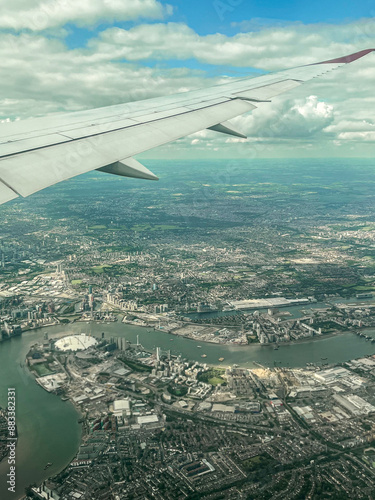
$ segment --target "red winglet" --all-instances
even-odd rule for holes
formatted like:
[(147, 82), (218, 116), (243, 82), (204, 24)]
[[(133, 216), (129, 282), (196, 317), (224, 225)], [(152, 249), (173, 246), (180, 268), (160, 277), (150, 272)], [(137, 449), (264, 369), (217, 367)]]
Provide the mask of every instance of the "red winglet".
[(375, 49), (366, 49), (347, 56), (330, 60), (325, 61), (318, 63), (314, 63), (317, 64), (322, 64), (335, 63), (339, 64), (342, 63), (347, 64), (351, 63), (357, 60), (370, 53), (375, 51)]

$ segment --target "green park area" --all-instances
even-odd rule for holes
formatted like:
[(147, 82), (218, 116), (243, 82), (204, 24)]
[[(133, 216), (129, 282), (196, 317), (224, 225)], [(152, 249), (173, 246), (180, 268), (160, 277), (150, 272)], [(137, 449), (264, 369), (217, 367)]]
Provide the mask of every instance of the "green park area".
[(359, 292), (368, 292), (375, 291), (375, 287), (370, 285), (366, 286), (367, 285), (357, 285), (359, 286), (355, 286), (354, 289), (355, 290)]
[(245, 470), (249, 472), (254, 471), (258, 469), (262, 469), (274, 461), (271, 457), (266, 454), (261, 454), (248, 459), (242, 462), (242, 466)]
[(255, 335), (247, 335), (247, 338), (248, 344), (257, 343), (259, 343), (259, 340), (257, 336)]
[(185, 386), (178, 385), (174, 384), (170, 384), (167, 389), (169, 393), (177, 397), (182, 397), (186, 395), (188, 391), (188, 388)]
[(171, 230), (178, 229), (178, 226), (171, 225), (167, 225), (159, 224), (161, 225), (156, 225), (151, 228), (151, 231), (166, 230)]
[(92, 270), (97, 274), (102, 274), (104, 273), (106, 268), (111, 268), (112, 266), (103, 264), (105, 265), (101, 265), (92, 267)]
[(40, 377), (41, 377), (52, 374), (53, 372), (48, 367), (46, 363), (39, 363), (31, 366), (31, 370), (33, 370), (39, 378)]
[(223, 377), (225, 373), (225, 369), (217, 368), (210, 368), (208, 371), (201, 373), (197, 376), (199, 381), (207, 383), (213, 386), (221, 385), (226, 384), (226, 381)]
[(106, 225), (94, 225), (87, 228), (90, 230), (103, 230), (107, 229)]
[(135, 225), (131, 228), (132, 230), (137, 232), (150, 231), (161, 231), (178, 229), (178, 226), (163, 224), (152, 225), (147, 223), (143, 223), (145, 224), (139, 224)]
[(152, 371), (152, 367), (136, 361), (134, 360), (119, 358), (119, 360), (125, 364), (128, 368), (137, 372), (145, 372), (149, 373)]
[(317, 321), (312, 325), (317, 331), (320, 327), (322, 331), (322, 332), (327, 334), (330, 333), (337, 331), (346, 331), (347, 327), (336, 322), (334, 321), (328, 320), (326, 321)]

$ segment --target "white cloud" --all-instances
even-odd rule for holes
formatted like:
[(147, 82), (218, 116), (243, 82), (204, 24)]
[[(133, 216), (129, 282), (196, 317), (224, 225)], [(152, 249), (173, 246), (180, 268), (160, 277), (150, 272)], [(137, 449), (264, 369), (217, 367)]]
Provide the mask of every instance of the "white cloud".
[[(346, 54), (375, 45), (375, 35), (372, 31), (373, 22), (336, 26), (321, 25), (313, 26), (290, 25), (273, 29), (267, 28), (230, 37), (221, 34), (200, 36), (184, 24), (154, 24), (138, 26), (127, 31), (116, 28), (107, 30), (91, 40), (86, 48), (69, 50), (64, 42), (64, 37), (52, 38), (40, 33), (23, 32), (18, 34), (0, 33), (0, 120), (23, 118), (67, 110), (84, 109), (159, 96), (215, 84), (229, 79), (208, 78), (204, 70), (170, 67), (170, 59), (195, 59), (201, 63), (274, 69), (312, 62)], [(349, 146), (374, 143), (374, 106), (375, 56), (371, 55), (353, 64), (300, 87), (292, 92), (274, 99), (271, 104), (263, 104), (250, 115), (236, 119), (235, 126), (251, 137), (247, 143), (206, 131), (167, 147), (165, 151), (183, 151), (188, 154), (195, 150), (222, 151), (227, 148), (247, 155), (250, 147), (258, 140), (275, 148), (289, 148), (290, 155), (319, 142), (319, 150), (343, 151)], [(154, 0), (137, 0), (133, 5), (158, 5)], [(69, 20), (80, 22), (73, 5)], [(161, 62), (148, 68), (143, 61), (149, 60)], [(15, 2), (24, 12), (29, 2)], [(104, 3), (93, 0), (91, 12)], [(6, 4), (4, 13), (12, 12), (13, 4)], [(63, 25), (67, 14), (55, 21)], [(108, 2), (114, 7), (121, 9), (118, 2)], [(221, 74), (219, 65), (214, 73)], [(358, 154), (362, 154), (362, 149), (357, 147)], [(121, 2), (123, 6), (131, 3)]]
[(375, 142), (375, 131), (366, 131), (362, 132), (343, 132), (338, 135), (339, 140), (352, 141), (358, 141)]
[(79, 26), (92, 26), (99, 22), (124, 21), (134, 20), (140, 18), (163, 19), (165, 15), (171, 14), (172, 6), (164, 6), (155, 0), (37, 0), (32, 3), (28, 0), (0, 0), (1, 15), (0, 20), (0, 28), (13, 29), (18, 31), (25, 29), (35, 31), (39, 31), (64, 25), (70, 23)]
[(233, 152), (241, 152), (240, 156), (251, 158), (255, 156), (268, 156), (274, 147), (290, 150), (289, 156), (297, 153), (292, 149), (309, 150), (316, 147), (316, 143), (323, 144), (331, 140), (331, 135), (326, 133), (326, 129), (334, 120), (334, 111), (333, 106), (321, 101), (314, 95), (303, 99), (279, 99), (272, 103), (263, 104), (251, 113), (231, 120), (236, 128), (248, 136), (248, 140), (234, 137), (227, 137), (217, 133), (206, 131), (194, 134), (195, 139), (181, 139), (178, 143), (179, 148), (186, 148), (187, 153), (190, 145), (199, 145), (201, 152), (206, 148), (214, 150), (218, 147), (220, 151), (225, 151), (229, 146)]
[(234, 119), (236, 127), (245, 133), (248, 137), (259, 138), (263, 138), (269, 140), (275, 140), (281, 138), (311, 138), (323, 132), (325, 128), (332, 124), (334, 119), (334, 109), (332, 105), (319, 101), (316, 96), (311, 96), (304, 99), (292, 100), (290, 98), (286, 100), (279, 99), (275, 102), (268, 104), (262, 104), (250, 114)]
[(113, 58), (124, 58), (134, 61), (149, 59), (166, 60), (170, 58), (187, 59), (193, 58), (203, 63), (227, 65), (242, 67), (257, 67), (269, 70), (274, 70), (312, 63), (347, 54), (370, 46), (375, 37), (375, 23), (372, 19), (344, 25), (304, 25), (298, 24), (285, 27), (267, 28), (263, 30), (238, 34), (232, 37), (219, 34), (200, 36), (184, 24), (169, 23), (165, 24), (141, 25), (128, 30), (113, 28), (104, 31), (98, 40), (93, 40), (90, 47), (103, 54), (111, 53)]
[(43, 36), (23, 33), (17, 36), (9, 34), (0, 34), (0, 118), (15, 117), (24, 118), (68, 110), (84, 109), (144, 99), (178, 92), (185, 88), (191, 88), (208, 84), (202, 72), (180, 68), (163, 69), (144, 67), (128, 63), (113, 62), (110, 57), (104, 57), (99, 61), (94, 61), (92, 51), (68, 50), (61, 40), (48, 39)]

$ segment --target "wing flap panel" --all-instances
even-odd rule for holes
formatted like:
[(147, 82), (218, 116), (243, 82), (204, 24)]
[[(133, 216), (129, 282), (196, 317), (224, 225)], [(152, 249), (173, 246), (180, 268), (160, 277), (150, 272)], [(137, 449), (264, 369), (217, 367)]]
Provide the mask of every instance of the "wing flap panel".
[(101, 168), (96, 170), (121, 176), (150, 180), (160, 180), (153, 173), (139, 162), (133, 158), (128, 158), (126, 159)]
[(18, 197), (18, 196), (14, 191), (9, 188), (4, 184), (0, 181), (0, 204), (6, 203), (7, 202)]
[(52, 145), (59, 144), (69, 141), (69, 138), (62, 135), (56, 134), (48, 134), (48, 135), (29, 138), (21, 140), (10, 141), (2, 144), (0, 144), (1, 151), (1, 155), (4, 156), (10, 155), (18, 153), (21, 149), (25, 151), (36, 149)]
[(92, 170), (110, 166), (112, 170), (124, 171), (125, 166), (115, 163), (132, 156), (206, 128), (214, 127), (255, 108), (258, 102), (267, 100), (312, 79), (368, 54), (372, 50), (367, 50), (345, 57), (274, 73), (227, 82), (207, 88), (168, 96), (91, 110), (62, 114), (17, 122), (0, 124), (0, 202), (8, 201), (18, 195), (26, 196), (58, 182)]
[(276, 96), (289, 90), (291, 90), (301, 85), (301, 82), (294, 80), (285, 80), (280, 82), (274, 83), (270, 85), (265, 86), (243, 92), (239, 92), (233, 95), (238, 97), (243, 98), (259, 100), (266, 100), (272, 97)]
[[(106, 166), (144, 151), (167, 143), (217, 124), (254, 109), (253, 105), (239, 98), (222, 104), (163, 119), (155, 122), (142, 124), (132, 127), (65, 143), (0, 159), (0, 168), (1, 176), (5, 182), (23, 196), (27, 196), (46, 187), (86, 172)], [(26, 162), (28, 168), (24, 169)]]
[(108, 121), (98, 124), (94, 124), (90, 126), (85, 127), (81, 127), (67, 130), (62, 130), (61, 133), (68, 137), (72, 139), (79, 139), (92, 136), (103, 134), (115, 130), (122, 129), (136, 125), (138, 123), (129, 119), (125, 119), (123, 120), (112, 121)]
[(209, 127), (209, 130), (215, 131), (221, 133), (245, 139), (247, 139), (247, 136), (246, 136), (235, 129), (233, 125), (228, 121), (226, 122), (220, 123), (212, 127)]

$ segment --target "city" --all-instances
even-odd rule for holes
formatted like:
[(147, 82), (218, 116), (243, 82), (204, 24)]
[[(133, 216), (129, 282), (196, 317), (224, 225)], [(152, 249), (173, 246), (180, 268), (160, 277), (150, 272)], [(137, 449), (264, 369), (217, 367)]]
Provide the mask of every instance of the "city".
[(318, 498), (323, 494), (334, 494), (339, 498), (367, 498), (375, 492), (375, 450), (371, 445), (375, 438), (375, 356), (358, 359), (329, 368), (309, 367), (305, 369), (268, 368), (246, 369), (236, 367), (221, 369), (173, 356), (158, 349), (151, 355), (139, 344), (132, 345), (122, 338), (108, 340), (81, 335), (51, 339), (47, 334), (44, 342), (33, 346), (27, 357), (27, 363), (44, 389), (69, 399), (80, 411), (84, 427), (82, 443), (76, 456), (67, 469), (29, 492), (37, 498), (125, 498), (275, 498)]
[[(372, 253), (375, 214), (369, 202), (359, 203), (357, 195), (334, 208), (327, 223), (321, 196), (311, 199), (304, 214), (300, 202), (312, 186), (303, 187), (303, 179), (312, 173), (299, 168), (300, 186), (281, 189), (294, 166), (273, 173), (275, 183), (268, 188), (263, 185), (264, 163), (260, 163), (258, 172), (253, 164), (252, 181), (243, 191), (236, 176), (244, 178), (244, 170), (234, 174), (230, 184), (203, 187), (209, 198), (192, 193), (193, 204), (183, 200), (195, 187), (194, 168), (179, 181), (162, 180), (162, 194), (154, 201), (148, 188), (126, 185), (133, 203), (128, 211), (129, 196), (118, 207), (109, 195), (114, 186), (111, 178), (101, 184), (101, 194), (96, 192), (98, 207), (87, 224), (86, 197), (92, 199), (96, 178), (77, 179), (35, 197), (31, 208), (27, 200), (5, 208), (9, 218), (19, 215), (1, 236), (1, 283), (0, 296), (1, 348), (21, 342), (26, 354), (20, 358), (18, 373), (32, 377), (37, 390), (46, 393), (52, 408), (58, 401), (75, 407), (80, 442), (63, 467), (56, 464), (46, 445), (35, 484), (26, 483), (28, 498), (88, 498), (228, 499), (243, 498), (368, 498), (374, 494), (375, 364), (375, 270)], [(316, 176), (338, 196), (347, 186), (332, 184), (330, 174), (316, 163)], [(257, 217), (241, 219), (238, 209), (249, 202)], [(368, 176), (358, 190), (370, 193), (372, 189)], [(202, 177), (207, 186), (212, 175), (208, 163)], [(118, 212), (129, 217), (126, 227), (118, 223)], [(157, 215), (147, 207), (159, 205)], [(83, 188), (78, 202), (74, 192)], [(56, 214), (47, 220), (45, 210)], [(285, 207), (275, 214), (272, 206)], [(288, 230), (283, 226), (288, 213)]]
[(371, 0), (331, 1), (157, 0), (18, 0), (1, 2), (0, 41), (0, 500), (375, 500), (375, 187), (374, 150), (375, 12)]

